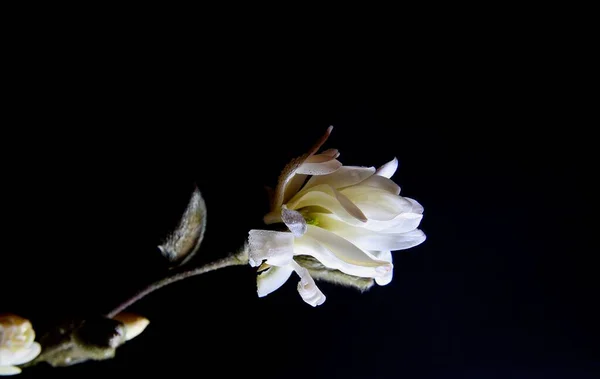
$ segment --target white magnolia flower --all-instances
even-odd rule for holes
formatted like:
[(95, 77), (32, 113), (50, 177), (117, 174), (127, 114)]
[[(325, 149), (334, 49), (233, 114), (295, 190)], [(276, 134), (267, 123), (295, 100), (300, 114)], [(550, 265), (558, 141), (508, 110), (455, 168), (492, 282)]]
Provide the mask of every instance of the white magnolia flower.
[(29, 320), (23, 318), (12, 314), (2, 314), (0, 317), (0, 376), (13, 375), (21, 373), (21, 369), (15, 366), (26, 363), (36, 358), (41, 353), (41, 347), (39, 343), (35, 342), (35, 333)]
[[(340, 155), (336, 150), (330, 150), (318, 155), (313, 155), (325, 141), (331, 131), (331, 126), (324, 137), (308, 154), (292, 162), (281, 175), (270, 212), (264, 218), (265, 224), (284, 222), (289, 232), (262, 230), (250, 230), (249, 235), (249, 258), (251, 266), (266, 268), (258, 277), (258, 296), (265, 296), (280, 287), (295, 271), (301, 279), (297, 289), (305, 301), (313, 306), (322, 304), (326, 299), (306, 269), (295, 260), (294, 256), (311, 256), (329, 269), (333, 269), (354, 277), (372, 278), (380, 285), (386, 285), (391, 281), (393, 268), (391, 251), (407, 249), (425, 241), (425, 234), (417, 228), (422, 218), (423, 208), (416, 200), (399, 196), (401, 188), (390, 179), (397, 169), (398, 162), (395, 158), (378, 169), (370, 167), (343, 166), (330, 163)], [(303, 170), (307, 162), (312, 165), (310, 172)], [(307, 173), (312, 175), (309, 180)]]

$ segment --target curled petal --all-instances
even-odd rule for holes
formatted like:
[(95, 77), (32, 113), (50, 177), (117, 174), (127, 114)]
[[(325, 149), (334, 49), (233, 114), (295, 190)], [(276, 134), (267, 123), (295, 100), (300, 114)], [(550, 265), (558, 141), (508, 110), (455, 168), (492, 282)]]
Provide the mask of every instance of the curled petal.
[(411, 212), (414, 213), (422, 214), (424, 211), (424, 207), (419, 203), (415, 200), (411, 198), (404, 197), (404, 199), (408, 200), (412, 205)]
[(339, 214), (364, 222), (368, 219), (363, 212), (346, 196), (329, 185), (324, 184), (315, 187), (310, 190), (305, 192), (303, 191), (293, 198), (287, 205), (290, 209), (300, 209), (306, 207), (319, 207), (324, 208), (336, 214)]
[(321, 153), (322, 154), (317, 154), (309, 157), (306, 159), (304, 163), (322, 163), (334, 160), (336, 158), (329, 154), (325, 154)]
[(367, 222), (367, 218), (365, 215), (350, 199), (340, 192), (334, 189), (334, 191), (336, 198), (346, 211), (351, 215), (358, 220), (362, 222)]
[(361, 209), (369, 220), (388, 221), (393, 219), (403, 213), (417, 213), (423, 210), (421, 206), (413, 201), (403, 197), (395, 195), (382, 189), (360, 185), (340, 190), (346, 196)]
[(364, 224), (364, 227), (369, 230), (380, 231), (388, 233), (405, 233), (417, 229), (423, 217), (423, 214), (411, 213), (402, 213), (392, 219), (387, 221), (370, 220)]
[(294, 270), (291, 266), (287, 265), (288, 266), (272, 266), (258, 275), (257, 278), (257, 292), (259, 297), (263, 297), (273, 292), (282, 286), (289, 278)]
[(398, 213), (403, 212), (413, 211), (413, 203), (405, 197), (399, 196), (382, 189), (364, 185), (359, 185), (339, 190), (356, 204), (368, 204), (382, 207)]
[(326, 281), (338, 285), (354, 288), (362, 292), (366, 291), (374, 285), (375, 281), (371, 278), (358, 277), (346, 274), (338, 270), (328, 268), (311, 256), (295, 256), (294, 260), (303, 267), (307, 269), (312, 277), (317, 281)]
[[(376, 251), (371, 253), (378, 259), (392, 263), (393, 260), (391, 251)], [(392, 281), (393, 277), (393, 270), (391, 270), (388, 274), (381, 277), (375, 279), (376, 283), (381, 286), (387, 285), (388, 284)]]
[(282, 220), (286, 225), (293, 235), (297, 237), (301, 236), (306, 232), (307, 226), (306, 221), (302, 215), (298, 211), (288, 209), (284, 204), (282, 210)]
[(293, 260), (290, 265), (300, 278), (297, 288), (298, 292), (305, 302), (315, 307), (324, 303), (326, 299), (325, 295), (319, 289), (313, 279), (310, 275), (307, 269), (302, 267)]
[(315, 175), (325, 175), (330, 174), (338, 170), (343, 165), (338, 160), (334, 159), (325, 162), (315, 163), (310, 163), (306, 162), (300, 165), (296, 170), (296, 174)]
[(370, 230), (363, 227), (354, 226), (344, 222), (333, 215), (327, 214), (315, 214), (311, 216), (319, 221), (319, 226), (340, 236), (346, 239), (354, 244), (358, 247), (365, 250), (401, 250), (410, 248), (418, 245), (425, 241), (425, 234), (419, 229), (401, 233), (396, 233)]
[(299, 192), (309, 175), (299, 174), (295, 174), (290, 180), (285, 188), (285, 192), (283, 202), (286, 202)]
[(321, 228), (309, 225), (305, 236), (295, 239), (295, 255), (308, 255), (314, 257), (325, 266), (332, 269), (336, 269), (350, 275), (361, 277), (368, 277), (373, 278), (382, 276), (392, 269), (392, 265), (387, 262), (374, 259), (370, 256), (347, 240)]
[(394, 174), (396, 171), (398, 167), (398, 161), (396, 157), (395, 157), (389, 162), (388, 162), (377, 169), (376, 174), (377, 175), (382, 176), (387, 178), (391, 178)]
[(338, 149), (328, 149), (319, 154), (322, 155), (331, 156), (332, 158), (337, 159), (340, 155)]
[(306, 184), (303, 191), (319, 185), (326, 184), (334, 188), (341, 188), (358, 184), (370, 177), (375, 173), (375, 168), (371, 167), (365, 167), (343, 166), (333, 173), (328, 175), (312, 177)]
[(312, 147), (307, 153), (293, 160), (285, 166), (281, 173), (272, 199), (271, 210), (276, 210), (283, 204), (286, 188), (292, 178), (296, 173), (297, 169), (304, 163), (306, 159), (315, 154), (326, 141), (334, 127), (330, 126), (325, 133)]
[(254, 267), (260, 266), (263, 260), (272, 265), (279, 266), (287, 265), (293, 258), (293, 247), (294, 237), (292, 233), (263, 230), (251, 230), (249, 233), (249, 264)]
[(399, 195), (402, 189), (395, 183), (392, 180), (380, 175), (374, 175), (360, 183), (363, 187), (364, 186), (372, 187), (384, 190), (391, 193), (395, 195)]

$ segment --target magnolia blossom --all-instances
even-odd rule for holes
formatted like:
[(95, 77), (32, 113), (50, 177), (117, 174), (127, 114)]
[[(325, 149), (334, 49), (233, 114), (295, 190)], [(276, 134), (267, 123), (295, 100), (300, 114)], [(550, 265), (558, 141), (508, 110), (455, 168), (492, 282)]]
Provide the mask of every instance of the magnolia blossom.
[(294, 256), (310, 256), (326, 267), (354, 277), (373, 278), (378, 285), (386, 285), (392, 280), (393, 268), (391, 251), (407, 249), (425, 241), (425, 234), (418, 228), (424, 209), (416, 200), (400, 196), (400, 187), (390, 179), (398, 167), (398, 162), (395, 158), (377, 169), (373, 167), (343, 166), (335, 159), (340, 155), (335, 149), (315, 155), (331, 131), (331, 126), (325, 135), (308, 154), (293, 161), (282, 173), (271, 206), (271, 210), (264, 218), (265, 224), (284, 223), (289, 231), (253, 230), (249, 231), (249, 259), (252, 266), (261, 266), (257, 281), (258, 295), (263, 297), (279, 288), (295, 271), (300, 278), (298, 290), (303, 299), (312, 306), (321, 305), (326, 298), (316, 285), (308, 270), (295, 260)]
[(36, 358), (41, 353), (41, 347), (39, 343), (35, 342), (35, 333), (29, 320), (13, 314), (2, 314), (0, 317), (0, 376), (20, 374), (21, 370), (17, 365), (26, 363)]

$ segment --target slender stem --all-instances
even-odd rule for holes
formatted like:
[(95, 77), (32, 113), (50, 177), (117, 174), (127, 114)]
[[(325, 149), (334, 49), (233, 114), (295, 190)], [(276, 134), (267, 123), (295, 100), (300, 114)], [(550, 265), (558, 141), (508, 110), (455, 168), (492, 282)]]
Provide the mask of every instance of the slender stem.
[(163, 278), (149, 285), (127, 300), (119, 305), (106, 315), (106, 317), (111, 318), (151, 293), (163, 287), (173, 283), (187, 278), (230, 266), (244, 265), (248, 262), (235, 255), (231, 255), (227, 257), (205, 265), (200, 267), (192, 268)]

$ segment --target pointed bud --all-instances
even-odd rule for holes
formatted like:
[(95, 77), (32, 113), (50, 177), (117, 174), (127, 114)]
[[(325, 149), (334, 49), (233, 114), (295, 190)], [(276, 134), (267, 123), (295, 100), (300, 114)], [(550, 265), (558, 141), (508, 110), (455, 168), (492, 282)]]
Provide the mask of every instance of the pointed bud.
[(124, 312), (120, 313), (113, 318), (114, 319), (123, 323), (125, 330), (125, 337), (127, 341), (128, 341), (136, 337), (143, 332), (150, 322), (147, 318), (136, 314)]
[(164, 243), (159, 246), (161, 253), (175, 266), (179, 266), (188, 262), (196, 253), (199, 247), (202, 242), (206, 226), (206, 221), (207, 211), (205, 202), (198, 188), (195, 188), (184, 213), (176, 230), (168, 237)]

